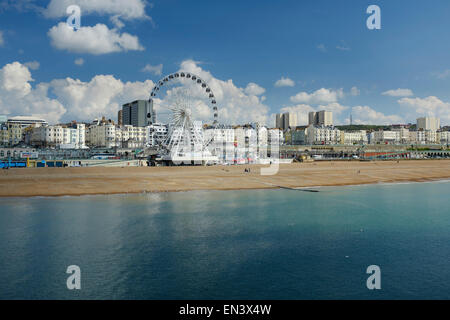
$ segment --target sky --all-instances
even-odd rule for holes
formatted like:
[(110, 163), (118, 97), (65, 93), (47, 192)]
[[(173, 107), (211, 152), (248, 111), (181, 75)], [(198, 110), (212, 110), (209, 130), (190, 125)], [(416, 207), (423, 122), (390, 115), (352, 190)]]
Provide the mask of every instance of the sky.
[[(355, 124), (384, 124), (415, 123), (417, 116), (439, 116), (443, 125), (450, 125), (450, 2), (446, 0), (421, 1), (415, 0), (382, 1), (378, 0), (269, 0), (190, 1), (174, 0), (0, 0), (0, 114), (41, 116), (51, 123), (67, 122), (72, 120), (87, 121), (103, 116), (116, 120), (121, 104), (138, 99), (148, 99), (153, 85), (165, 75), (179, 71), (193, 72), (206, 81), (215, 94), (219, 108), (219, 123), (240, 124), (257, 121), (273, 127), (275, 113), (296, 111), (300, 126), (306, 124), (309, 111), (326, 110), (334, 111), (335, 124), (349, 124), (350, 114)], [(370, 15), (366, 11), (369, 5), (379, 5), (381, 13), (381, 29), (369, 30), (366, 23)], [(69, 5), (78, 5), (82, 11), (80, 29), (75, 30), (67, 25)], [(211, 119), (211, 112), (198, 102), (198, 117), (205, 122)]]

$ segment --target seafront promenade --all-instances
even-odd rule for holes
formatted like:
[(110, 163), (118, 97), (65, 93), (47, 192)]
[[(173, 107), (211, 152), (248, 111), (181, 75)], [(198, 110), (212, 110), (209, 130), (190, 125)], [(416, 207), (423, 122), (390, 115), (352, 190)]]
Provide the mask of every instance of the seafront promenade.
[(391, 161), (375, 161), (367, 162), (353, 161), (335, 162), (327, 161), (281, 165), (277, 174), (263, 177), (260, 173), (260, 168), (268, 166), (257, 165), (190, 167), (136, 167), (114, 168), (99, 167), (67, 168), (35, 168), (0, 170), (0, 197), (10, 197), (82, 195), (132, 193), (153, 192), (170, 192), (196, 190), (218, 190), (263, 189), (281, 187), (291, 188), (319, 186), (331, 186), (418, 181), (429, 181), (450, 179), (450, 160), (412, 160), (402, 161), (395, 160)]

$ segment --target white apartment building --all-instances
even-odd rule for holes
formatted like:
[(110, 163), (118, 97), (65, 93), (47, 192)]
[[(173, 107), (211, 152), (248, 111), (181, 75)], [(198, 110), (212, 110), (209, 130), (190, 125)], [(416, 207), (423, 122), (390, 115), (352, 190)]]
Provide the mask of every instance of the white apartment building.
[(323, 111), (314, 112), (310, 112), (308, 115), (308, 121), (309, 119), (308, 125), (322, 126), (326, 127), (331, 126), (333, 126), (333, 113), (330, 111), (321, 110)]
[(440, 128), (440, 118), (428, 117), (417, 118), (417, 130), (421, 130), (426, 131), (430, 130), (433, 131), (438, 131)]
[(425, 130), (419, 130), (417, 131), (411, 131), (410, 134), (410, 142), (414, 144), (439, 144), (440, 142), (440, 138), (437, 132), (435, 131), (429, 130), (423, 131)]
[(297, 115), (296, 113), (292, 113), (286, 112), (288, 113), (278, 114), (276, 116), (276, 121), (275, 125), (277, 129), (280, 129), (285, 131), (292, 127), (296, 127), (298, 123), (297, 119)]
[(351, 131), (347, 132), (341, 131), (341, 136), (340, 143), (343, 144), (347, 145), (360, 144), (367, 144), (368, 142), (368, 138), (366, 130), (359, 130), (357, 131)]
[(94, 124), (88, 127), (86, 131), (86, 139), (89, 146), (94, 147), (113, 148), (117, 147), (122, 148), (140, 148), (144, 147), (147, 141), (147, 133), (148, 129), (145, 127), (134, 127), (130, 125), (126, 125), (121, 127), (117, 127), (113, 124), (107, 123), (101, 123), (99, 124)]
[[(89, 146), (94, 147), (98, 147), (111, 148), (116, 147), (120, 144), (120, 140), (117, 139), (116, 134), (116, 126), (112, 124), (101, 124), (97, 125), (95, 124), (88, 127), (86, 131), (86, 142)], [(121, 134), (119, 134), (119, 138), (121, 139)]]
[(42, 146), (44, 147), (49, 146), (58, 147), (62, 149), (82, 149), (86, 148), (85, 139), (85, 124), (77, 124), (73, 127), (65, 127), (58, 125), (47, 126), (43, 126), (32, 128), (30, 143), (36, 146)]
[(374, 144), (393, 144), (398, 143), (400, 137), (400, 133), (397, 131), (387, 131), (379, 130), (381, 131), (376, 131), (371, 133), (371, 143)]
[(392, 131), (397, 132), (397, 141), (395, 142), (402, 144), (409, 144), (411, 141), (411, 137), (410, 130), (402, 127), (403, 128), (398, 128), (392, 129)]
[(307, 129), (307, 143), (311, 145), (325, 145), (336, 144), (340, 143), (341, 139), (341, 133), (339, 129), (332, 127), (318, 126), (310, 125)]
[(214, 129), (208, 129), (204, 130), (204, 137), (205, 141), (212, 141), (207, 147), (210, 152), (215, 154), (219, 159), (219, 161), (232, 164), (235, 158), (235, 130), (232, 128), (218, 128)]
[(450, 144), (450, 131), (443, 131), (438, 133), (438, 139), (441, 144), (446, 145)]
[(282, 145), (284, 142), (284, 135), (283, 131), (275, 128), (276, 129), (268, 129), (268, 143), (273, 145), (274, 144)]
[(167, 137), (168, 133), (168, 126), (164, 124), (158, 123), (156, 123), (146, 127), (146, 144), (153, 147), (164, 141)]
[(120, 136), (119, 130), (121, 133), (121, 138), (116, 139), (116, 144), (119, 143), (118, 147), (133, 148), (141, 148), (145, 146), (147, 139), (147, 131), (146, 127), (136, 127), (129, 125), (124, 125), (126, 126), (116, 128), (116, 134)]
[(83, 149), (87, 148), (85, 139), (86, 133), (86, 129), (85, 124), (77, 124), (73, 126), (75, 127), (63, 128), (63, 142), (60, 146), (61, 149)]
[(18, 116), (10, 118), (7, 121), (8, 124), (16, 124), (24, 128), (32, 126), (33, 127), (45, 126), (48, 125), (47, 121), (43, 120), (43, 119), (31, 116)]

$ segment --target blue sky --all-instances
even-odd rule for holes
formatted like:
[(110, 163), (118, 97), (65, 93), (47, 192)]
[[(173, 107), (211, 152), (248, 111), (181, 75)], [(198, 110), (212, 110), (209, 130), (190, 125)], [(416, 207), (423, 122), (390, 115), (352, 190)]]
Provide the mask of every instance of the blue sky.
[[(99, 24), (104, 25), (107, 32), (119, 37), (125, 33), (139, 43), (124, 40), (114, 52), (108, 52), (91, 38), (71, 40), (59, 24), (66, 21), (67, 15), (58, 13), (58, 6), (48, 1), (5, 1), (0, 8), (0, 66), (2, 70), (0, 76), (0, 113), (12, 115), (29, 113), (46, 116), (54, 122), (72, 119), (87, 120), (96, 115), (114, 116), (121, 103), (128, 99), (147, 97), (153, 82), (162, 77), (156, 72), (141, 72), (146, 65), (162, 66), (162, 75), (185, 68), (199, 72), (220, 94), (219, 106), (225, 109), (223, 121), (264, 121), (272, 125), (273, 114), (282, 111), (298, 112), (300, 122), (304, 122), (308, 111), (322, 109), (335, 111), (336, 123), (347, 123), (350, 112), (357, 123), (385, 123), (414, 122), (416, 117), (426, 115), (440, 116), (443, 124), (450, 124), (450, 2), (446, 0), (420, 1), (332, 0), (301, 1), (297, 0), (219, 1), (142, 0), (116, 1), (116, 8), (109, 5), (115, 1), (92, 0), (87, 8), (84, 0), (71, 0), (69, 4), (79, 4), (82, 10), (81, 28), (91, 28)], [(369, 30), (366, 26), (366, 7), (376, 3), (381, 9), (381, 30)], [(274, 86), (281, 77), (292, 79), (294, 86)], [(257, 84), (262, 90), (245, 90), (249, 83)], [(4, 85), (18, 74), (15, 85)], [(112, 16), (117, 16), (123, 25), (115, 24)], [(95, 40), (96, 30), (86, 30), (86, 37), (92, 32)], [(15, 107), (11, 106), (15, 99), (20, 100)]]

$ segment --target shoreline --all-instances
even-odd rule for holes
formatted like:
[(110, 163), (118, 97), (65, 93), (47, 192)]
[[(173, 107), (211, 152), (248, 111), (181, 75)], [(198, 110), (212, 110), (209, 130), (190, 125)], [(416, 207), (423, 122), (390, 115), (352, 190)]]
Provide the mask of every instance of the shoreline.
[[(268, 166), (256, 165), (193, 167), (142, 167), (108, 168), (104, 167), (90, 168), (42, 168), (12, 169), (0, 172), (0, 198), (56, 197), (73, 196), (134, 194), (176, 192), (207, 190), (225, 191), (230, 190), (275, 189), (284, 188), (311, 189), (323, 187), (356, 186), (361, 185), (433, 182), (443, 181), (450, 179), (450, 160), (430, 160), (424, 161), (416, 160), (396, 161), (371, 162), (328, 162), (298, 163), (280, 166), (278, 175), (268, 176), (259, 175), (259, 169)], [(251, 173), (244, 173), (244, 168), (251, 168)]]
[(303, 187), (298, 187), (298, 189), (290, 189), (279, 187), (255, 188), (217, 189), (205, 189), (185, 190), (163, 191), (151, 191), (133, 192), (99, 193), (73, 194), (51, 195), (16, 196), (6, 196), (0, 195), (0, 199), (12, 199), (35, 198), (48, 198), (52, 199), (57, 198), (72, 197), (76, 198), (81, 197), (94, 196), (112, 196), (119, 195), (123, 196), (132, 195), (157, 194), (193, 192), (201, 191), (214, 191), (218, 192), (222, 191), (229, 192), (227, 191), (256, 190), (280, 190), (301, 191), (309, 189), (316, 189), (320, 191), (320, 188), (348, 187), (369, 186), (373, 186), (380, 185), (378, 186), (400, 185), (411, 184), (434, 183), (443, 183), (450, 182), (450, 179), (444, 178), (443, 179), (423, 180), (417, 181), (413, 180), (394, 182), (377, 182), (371, 183), (351, 184), (331, 185), (327, 185)]

